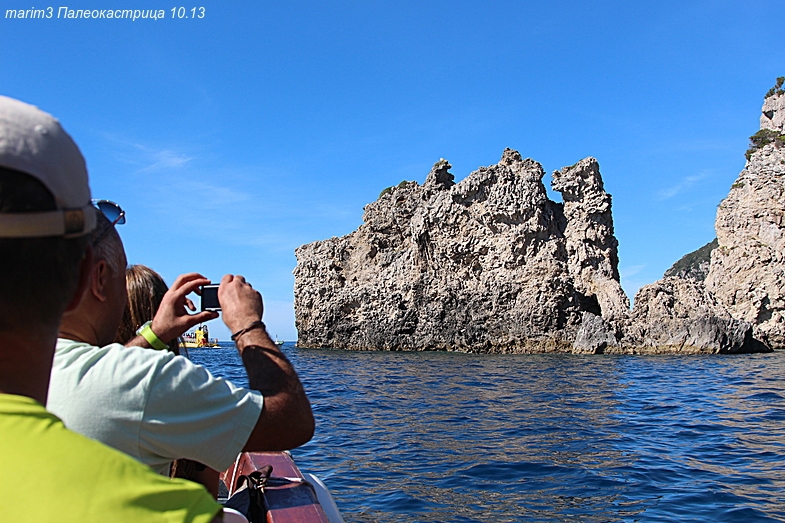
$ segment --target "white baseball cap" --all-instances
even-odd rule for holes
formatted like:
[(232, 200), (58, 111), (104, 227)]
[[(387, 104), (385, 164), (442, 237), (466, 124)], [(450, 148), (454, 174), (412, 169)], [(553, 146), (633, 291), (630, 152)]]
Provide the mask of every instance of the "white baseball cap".
[(44, 184), (54, 197), (57, 210), (40, 212), (0, 213), (0, 238), (25, 238), (59, 236), (70, 238), (82, 236), (93, 231), (96, 224), (96, 209), (92, 204), (85, 161), (77, 146), (55, 118), (32, 105), (0, 95), (0, 166), (30, 175)]

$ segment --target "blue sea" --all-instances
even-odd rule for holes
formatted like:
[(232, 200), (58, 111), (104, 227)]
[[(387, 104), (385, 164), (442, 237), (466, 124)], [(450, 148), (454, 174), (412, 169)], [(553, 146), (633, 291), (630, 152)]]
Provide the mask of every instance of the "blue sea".
[[(457, 353), (366, 352), (299, 349), (288, 343), (283, 348), (296, 367), (311, 400), (318, 426), (313, 441), (291, 452), (301, 469), (318, 475), (330, 488), (346, 522), (658, 522), (673, 521), (728, 522), (785, 521), (785, 353), (737, 356), (472, 355)], [(234, 347), (227, 348), (190, 350), (191, 359), (236, 382), (248, 383)]]

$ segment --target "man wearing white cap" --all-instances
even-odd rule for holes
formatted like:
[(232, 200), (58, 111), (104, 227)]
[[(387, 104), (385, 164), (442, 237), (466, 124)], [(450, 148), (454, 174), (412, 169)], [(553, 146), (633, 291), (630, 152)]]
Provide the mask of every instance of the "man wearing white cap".
[(92, 267), (92, 253), (88, 239), (96, 224), (96, 210), (91, 204), (86, 167), (77, 146), (53, 117), (27, 104), (0, 95), (0, 465), (0, 493), (0, 521), (160, 522), (199, 522), (220, 521), (221, 508), (202, 487), (189, 482), (164, 478), (126, 455), (66, 429), (61, 420), (45, 410), (52, 360), (62, 312), (77, 305)]

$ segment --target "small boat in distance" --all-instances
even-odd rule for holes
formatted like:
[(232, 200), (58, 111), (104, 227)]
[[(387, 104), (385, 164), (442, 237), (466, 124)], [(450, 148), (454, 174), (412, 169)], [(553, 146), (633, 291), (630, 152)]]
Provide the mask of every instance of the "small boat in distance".
[(185, 348), (219, 347), (218, 339), (210, 340), (208, 326), (201, 324), (195, 331), (183, 333), (182, 344)]
[(275, 340), (276, 341), (274, 341), (276, 345), (280, 345), (279, 346), (284, 344), (284, 340), (279, 340), (276, 334)]

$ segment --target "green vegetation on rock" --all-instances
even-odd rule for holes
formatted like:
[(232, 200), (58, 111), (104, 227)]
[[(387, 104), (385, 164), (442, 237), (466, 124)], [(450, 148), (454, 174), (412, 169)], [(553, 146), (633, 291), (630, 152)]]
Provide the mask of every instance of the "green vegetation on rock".
[(775, 86), (768, 91), (764, 97), (764, 99), (768, 98), (772, 96), (785, 93), (785, 90), (783, 90), (783, 84), (785, 84), (785, 77), (780, 76), (776, 80)]
[(688, 278), (703, 281), (706, 277), (711, 258), (711, 252), (718, 247), (718, 241), (715, 237), (713, 241), (694, 251), (684, 256), (665, 272), (664, 276), (674, 276), (684, 278)]
[[(415, 181), (411, 181), (403, 180), (397, 186), (397, 188), (404, 188), (412, 184), (416, 184), (416, 182)], [(382, 190), (380, 194), (379, 193), (379, 198), (387, 194), (390, 194), (396, 187), (391, 186)]]
[(761, 129), (749, 138), (750, 144), (748, 149), (745, 154), (746, 159), (749, 160), (752, 154), (763, 147), (771, 143), (776, 143), (779, 145), (785, 145), (785, 136), (774, 130), (763, 128), (765, 129)]

